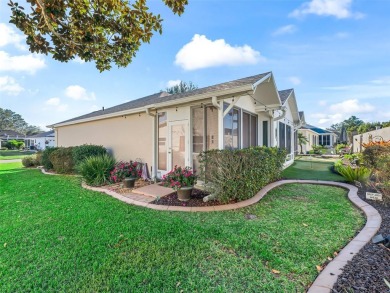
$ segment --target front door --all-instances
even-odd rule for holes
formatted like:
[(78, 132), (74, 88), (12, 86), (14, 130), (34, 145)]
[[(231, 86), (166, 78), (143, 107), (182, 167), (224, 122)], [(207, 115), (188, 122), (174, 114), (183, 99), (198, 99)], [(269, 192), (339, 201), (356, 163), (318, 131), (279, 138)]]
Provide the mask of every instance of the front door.
[(189, 158), (189, 133), (188, 135), (189, 124), (188, 120), (182, 120), (180, 121), (168, 122), (169, 137), (168, 144), (168, 170), (172, 170), (176, 165), (183, 167), (190, 165)]

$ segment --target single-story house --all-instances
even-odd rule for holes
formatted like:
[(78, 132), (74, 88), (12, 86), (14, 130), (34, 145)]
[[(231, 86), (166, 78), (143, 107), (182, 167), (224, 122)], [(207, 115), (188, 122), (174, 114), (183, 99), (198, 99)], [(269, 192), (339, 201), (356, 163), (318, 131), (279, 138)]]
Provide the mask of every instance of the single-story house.
[(306, 153), (313, 150), (313, 146), (323, 146), (327, 148), (332, 148), (337, 141), (338, 136), (336, 133), (305, 123), (299, 128), (298, 132), (307, 138), (307, 143), (302, 145), (302, 153)]
[(379, 140), (389, 141), (390, 139), (390, 127), (386, 127), (384, 128), (378, 129), (361, 134), (355, 135), (353, 137), (353, 152), (355, 153), (364, 151), (364, 147), (360, 144), (364, 143), (368, 143), (370, 140), (375, 141), (381, 141)]
[(109, 108), (97, 111), (48, 126), (54, 129), (57, 146), (74, 146), (84, 144), (96, 144), (105, 146), (117, 160), (139, 159), (151, 166), (152, 177), (160, 177), (171, 170), (176, 165), (198, 168), (197, 155), (202, 151), (211, 149), (244, 148), (251, 146), (273, 146), (287, 149), (286, 166), (293, 162), (296, 149), (296, 131), (300, 125), (298, 110), (295, 94), (293, 89), (278, 92), (272, 72), (261, 74), (198, 89), (184, 93), (171, 95), (165, 92), (161, 92)]
[(39, 150), (43, 150), (47, 147), (52, 147), (56, 146), (55, 139), (55, 134), (54, 130), (50, 130), (50, 131), (45, 132), (29, 136), (25, 139), (30, 141), (29, 142), (29, 146), (33, 146), (35, 149)]

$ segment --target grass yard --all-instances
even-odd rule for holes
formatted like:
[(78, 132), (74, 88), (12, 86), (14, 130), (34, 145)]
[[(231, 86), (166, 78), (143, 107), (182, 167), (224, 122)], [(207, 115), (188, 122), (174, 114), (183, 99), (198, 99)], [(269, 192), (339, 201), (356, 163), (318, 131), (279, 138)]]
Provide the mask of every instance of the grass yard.
[(336, 181), (346, 181), (343, 177), (330, 171), (330, 168), (333, 164), (335, 160), (323, 159), (309, 158), (305, 157), (305, 158), (296, 159), (292, 165), (283, 171), (282, 177), (286, 179), (300, 179), (313, 180)]
[(21, 159), (26, 156), (31, 155), (35, 153), (35, 151), (28, 151), (10, 150), (1, 150), (0, 153), (0, 160), (6, 160), (17, 159)]
[[(274, 190), (256, 205), (236, 211), (205, 213), (160, 212), (125, 204), (106, 195), (82, 189), (79, 178), (67, 176), (50, 176), (41, 174), (38, 170), (20, 168), (20, 164), (1, 164), (0, 177), (0, 292), (196, 292), (303, 292), (317, 275), (316, 265), (320, 265), (337, 250), (347, 243), (364, 222), (364, 218), (352, 205), (346, 197), (346, 191), (340, 188), (312, 185), (287, 185)], [(253, 221), (245, 218), (247, 213), (258, 216)]]

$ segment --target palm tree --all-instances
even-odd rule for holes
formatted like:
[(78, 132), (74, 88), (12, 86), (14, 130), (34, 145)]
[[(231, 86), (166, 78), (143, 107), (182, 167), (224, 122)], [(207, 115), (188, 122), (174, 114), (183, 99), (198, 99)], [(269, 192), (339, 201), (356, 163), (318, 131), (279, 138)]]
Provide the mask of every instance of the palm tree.
[(187, 92), (192, 91), (198, 88), (197, 86), (190, 81), (188, 83), (186, 82), (180, 81), (180, 83), (174, 86), (168, 88), (167, 87), (165, 91), (171, 94), (176, 94), (183, 93)]
[(303, 145), (307, 143), (308, 141), (308, 140), (302, 133), (298, 133), (298, 143), (300, 147), (301, 151), (300, 153), (303, 154)]

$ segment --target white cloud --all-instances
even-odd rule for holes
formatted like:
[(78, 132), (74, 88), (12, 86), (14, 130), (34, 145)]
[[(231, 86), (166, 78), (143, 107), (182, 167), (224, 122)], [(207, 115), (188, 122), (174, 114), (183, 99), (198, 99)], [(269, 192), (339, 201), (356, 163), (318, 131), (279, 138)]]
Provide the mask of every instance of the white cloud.
[(371, 81), (372, 84), (381, 85), (390, 85), (390, 76), (385, 76), (378, 79), (374, 80)]
[(323, 16), (333, 16), (339, 19), (352, 18), (362, 18), (364, 15), (361, 13), (355, 13), (351, 11), (351, 5), (354, 0), (311, 0), (310, 2), (306, 2), (302, 4), (300, 8), (296, 9), (292, 12), (291, 12), (289, 16), (299, 18), (309, 14), (313, 14)]
[(36, 71), (45, 67), (45, 62), (42, 56), (36, 54), (32, 54), (15, 56), (10, 56), (6, 51), (0, 51), (0, 71), (26, 72), (32, 74), (34, 74)]
[(330, 105), (329, 109), (333, 112), (337, 112), (346, 114), (350, 114), (363, 113), (371, 112), (375, 110), (375, 107), (368, 103), (361, 103), (356, 99), (349, 99), (351, 100), (346, 100), (340, 103), (335, 103), (337, 104)]
[(204, 68), (226, 65), (234, 66), (248, 64), (255, 64), (262, 60), (266, 59), (261, 56), (259, 52), (247, 45), (239, 46), (231, 46), (230, 44), (226, 43), (224, 39), (219, 39), (214, 41), (210, 40), (204, 35), (195, 34), (191, 41), (182, 47), (176, 55), (175, 64), (186, 70), (194, 70)]
[(53, 109), (59, 112), (64, 112), (68, 110), (68, 106), (67, 104), (63, 104), (61, 103), (61, 99), (57, 97), (54, 97), (49, 99), (44, 103), (49, 106), (51, 107), (49, 109), (45, 108), (44, 110), (49, 110), (51, 111)]
[(86, 62), (83, 60), (78, 56), (76, 56), (72, 61), (72, 62), (80, 64), (84, 64)]
[(331, 124), (338, 123), (346, 119), (352, 115), (357, 116), (364, 114), (370, 113), (374, 113), (376, 110), (372, 104), (368, 103), (363, 103), (356, 99), (349, 99), (343, 101), (339, 103), (332, 104), (327, 107), (325, 106), (327, 105), (326, 101), (320, 101), (319, 104), (323, 107), (323, 111), (320, 113), (316, 113), (310, 114), (310, 117), (317, 120), (317, 123), (321, 125), (326, 124), (330, 125)]
[(3, 92), (9, 95), (17, 95), (24, 91), (24, 88), (17, 83), (15, 79), (9, 76), (0, 76), (0, 92)]
[(293, 84), (294, 85), (300, 85), (302, 81), (301, 80), (300, 78), (295, 76), (292, 76), (288, 78), (289, 82)]
[(96, 99), (95, 94), (92, 92), (88, 93), (86, 89), (78, 85), (70, 85), (72, 86), (68, 86), (65, 91), (65, 95), (70, 98), (76, 100), (90, 100), (88, 101), (94, 100)]
[(297, 27), (294, 25), (285, 25), (287, 26), (283, 26), (274, 31), (272, 35), (275, 36), (277, 36), (287, 34), (292, 34), (296, 32), (297, 31)]
[(180, 84), (181, 82), (181, 80), (169, 80), (166, 85), (167, 88), (168, 86), (168, 88), (176, 86)]
[(13, 45), (17, 48), (21, 50), (26, 50), (26, 46), (21, 43), (24, 41), (24, 37), (21, 35), (16, 33), (16, 32), (13, 28), (8, 25), (4, 23), (0, 23), (0, 47), (3, 47), (9, 45)]
[(52, 98), (51, 98), (46, 101), (46, 104), (49, 105), (56, 106), (60, 105), (60, 98), (56, 97)]
[(317, 103), (321, 106), (326, 106), (327, 105), (327, 101), (325, 100), (321, 100)]

